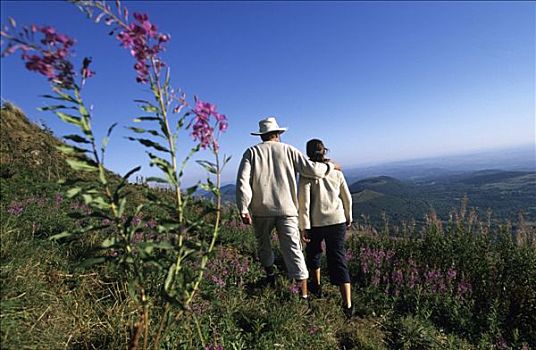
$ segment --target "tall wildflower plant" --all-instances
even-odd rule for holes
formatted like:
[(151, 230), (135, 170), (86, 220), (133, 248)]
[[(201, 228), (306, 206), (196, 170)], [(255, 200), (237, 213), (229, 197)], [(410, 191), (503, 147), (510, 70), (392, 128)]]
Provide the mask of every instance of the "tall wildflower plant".
[[(67, 156), (67, 161), (74, 170), (91, 174), (92, 181), (79, 182), (66, 192), (69, 197), (79, 197), (90, 207), (98, 225), (88, 225), (76, 232), (64, 232), (52, 238), (59, 239), (93, 231), (110, 232), (101, 242), (105, 254), (90, 259), (89, 263), (111, 262), (120, 266), (128, 283), (128, 293), (137, 306), (138, 316), (130, 341), (131, 348), (148, 347), (149, 339), (153, 339), (153, 347), (158, 349), (161, 338), (173, 317), (178, 318), (186, 311), (198, 291), (217, 238), (221, 219), (220, 174), (231, 157), (220, 156), (218, 138), (228, 127), (226, 116), (218, 112), (215, 105), (195, 97), (189, 104), (184, 93), (172, 87), (169, 66), (160, 58), (171, 35), (159, 32), (155, 24), (151, 23), (147, 14), (135, 13), (130, 16), (127, 8), (118, 1), (111, 5), (104, 1), (73, 1), (75, 5), (96, 23), (103, 23), (111, 28), (110, 34), (133, 56), (136, 82), (150, 87), (152, 98), (135, 100), (143, 114), (133, 121), (145, 127), (129, 127), (133, 134), (127, 138), (144, 146), (151, 165), (161, 169), (162, 176), (149, 178), (148, 182), (163, 184), (172, 189), (174, 200), (170, 203), (149, 193), (149, 202), (140, 204), (132, 211), (128, 211), (128, 179), (142, 167), (135, 167), (118, 181), (114, 180), (105, 169), (104, 162), (108, 141), (116, 123), (111, 126), (101, 143), (97, 142), (91, 124), (92, 116), (82, 97), (83, 85), (95, 74), (90, 68), (91, 58), (84, 58), (78, 71), (71, 60), (75, 40), (58, 32), (53, 27), (32, 25), (17, 32), (16, 22), (10, 19), (10, 25), (2, 30), (3, 44), (2, 58), (19, 51), (27, 69), (45, 76), (51, 84), (52, 94), (43, 96), (58, 103), (41, 108), (55, 113), (61, 120), (76, 127), (78, 132), (64, 137), (72, 144), (60, 146), (60, 150)], [(198, 185), (214, 194), (215, 200), (202, 209), (202, 214), (195, 216), (185, 215), (192, 196), (198, 186), (182, 189), (181, 182), (185, 167), (193, 155), (201, 150), (208, 150), (214, 159), (198, 161), (210, 174), (206, 182)], [(144, 235), (139, 218), (147, 204), (157, 205), (167, 209), (167, 215), (156, 221), (157, 235)], [(193, 146), (188, 146), (189, 154), (183, 159), (179, 159), (178, 133), (186, 129), (193, 139)], [(160, 323), (150, 328), (150, 314), (154, 305), (164, 305)], [(154, 293), (154, 273), (158, 275), (159, 291)]]

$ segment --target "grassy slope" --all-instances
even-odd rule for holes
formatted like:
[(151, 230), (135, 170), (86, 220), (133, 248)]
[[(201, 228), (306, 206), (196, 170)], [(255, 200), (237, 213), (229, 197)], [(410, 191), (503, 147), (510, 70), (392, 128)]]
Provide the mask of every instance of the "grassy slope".
[[(83, 268), (79, 264), (95, 247), (95, 239), (89, 235), (82, 240), (63, 243), (50, 242), (45, 237), (76, 224), (65, 214), (73, 209), (67, 200), (57, 204), (54, 197), (64, 189), (55, 183), (55, 171), (48, 171), (49, 165), (61, 169), (60, 174), (69, 172), (63, 159), (52, 148), (58, 141), (27, 121), (19, 111), (10, 107), (2, 109), (2, 135), (1, 220), (0, 279), (2, 288), (1, 299), (0, 338), (3, 349), (117, 349), (126, 347), (132, 322), (132, 306), (128, 300), (124, 285), (111, 267)], [(222, 232), (217, 248), (250, 263), (247, 273), (232, 275), (221, 288), (206, 280), (203, 285), (203, 293), (196, 298), (193, 308), (199, 322), (202, 338), (198, 336), (196, 322), (192, 315), (175, 322), (165, 341), (173, 348), (197, 349), (210, 344), (220, 344), (225, 349), (275, 349), (380, 349), (401, 347), (404, 339), (409, 339), (414, 348), (436, 348), (469, 349), (470, 344), (454, 335), (447, 335), (428, 321), (414, 316), (397, 317), (387, 308), (371, 303), (364, 291), (354, 289), (354, 298), (359, 316), (347, 323), (340, 311), (338, 291), (335, 287), (326, 285), (327, 298), (313, 301), (311, 312), (290, 290), (290, 282), (281, 275), (277, 290), (267, 290), (256, 287), (263, 271), (255, 257), (254, 237), (250, 229), (227, 225)], [(24, 201), (25, 208), (21, 214), (12, 215), (7, 212), (14, 201)], [(222, 275), (231, 265), (224, 259), (225, 264), (213, 266), (209, 272)], [(159, 308), (155, 307), (152, 316), (153, 322), (158, 322)], [(35, 148), (52, 147), (45, 153), (35, 154)], [(278, 254), (277, 263), (282, 271), (283, 265)], [(32, 158), (24, 154), (34, 154)]]

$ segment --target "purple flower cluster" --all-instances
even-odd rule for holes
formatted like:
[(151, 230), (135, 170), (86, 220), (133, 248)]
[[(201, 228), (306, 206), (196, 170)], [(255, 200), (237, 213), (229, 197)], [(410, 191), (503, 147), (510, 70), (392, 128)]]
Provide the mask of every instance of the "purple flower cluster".
[(320, 330), (320, 328), (314, 325), (311, 325), (308, 330), (308, 333), (311, 335), (313, 335), (319, 332)]
[(83, 203), (75, 201), (70, 204), (70, 209), (72, 210), (79, 211), (84, 214), (87, 215), (91, 214), (92, 213), (92, 209), (87, 205)]
[(7, 210), (8, 213), (12, 215), (17, 216), (21, 215), (24, 211), (25, 208), (23, 203), (19, 201), (12, 201)]
[(292, 294), (298, 294), (300, 291), (299, 285), (295, 282), (293, 282), (289, 287), (289, 292)]
[(225, 223), (224, 226), (226, 229), (233, 230), (241, 230), (241, 231), (249, 229), (248, 228), (248, 226), (244, 224), (243, 223), (240, 219), (234, 219)]
[[(225, 115), (218, 113), (215, 105), (196, 99), (196, 103), (193, 112), (195, 116), (192, 125), (192, 134), (193, 139), (200, 143), (201, 148), (213, 147), (214, 151), (218, 149), (218, 143), (214, 135), (215, 130), (222, 132), (226, 131), (228, 127), (227, 119)], [(215, 121), (215, 125), (211, 125), (210, 118), (214, 117)]]
[(56, 208), (59, 208), (63, 202), (64, 200), (64, 198), (62, 194), (60, 193), (56, 193), (54, 199), (55, 204)]
[[(21, 215), (28, 207), (33, 205), (39, 207), (50, 206), (51, 202), (51, 198), (36, 196), (32, 196), (25, 198), (21, 199), (12, 201), (7, 208), (7, 212), (12, 215), (17, 216)], [(63, 201), (63, 197), (61, 194), (57, 193), (54, 198), (54, 204), (57, 209)]]
[(136, 22), (128, 25), (117, 35), (117, 39), (120, 41), (122, 46), (130, 50), (131, 55), (137, 60), (134, 66), (137, 76), (136, 80), (140, 83), (144, 84), (148, 82), (150, 65), (154, 64), (157, 70), (166, 65), (157, 56), (164, 48), (163, 44), (167, 42), (171, 37), (167, 34), (162, 34), (157, 31), (157, 27), (149, 21), (147, 14), (137, 13), (132, 14)]
[(460, 300), (466, 299), (472, 293), (472, 285), (464, 278), (462, 278), (454, 266), (449, 267), (446, 272), (434, 267), (419, 267), (413, 259), (397, 259), (394, 251), (389, 249), (362, 247), (360, 250), (360, 263), (361, 271), (368, 283), (375, 288), (381, 288), (388, 294), (398, 296), (403, 289), (409, 291), (417, 288), (427, 295), (444, 295), (449, 294)]
[[(75, 40), (66, 35), (57, 32), (55, 28), (50, 26), (41, 26), (33, 25), (30, 27), (25, 27), (22, 32), (15, 36), (11, 35), (6, 31), (2, 31), (1, 35), (7, 39), (7, 48), (3, 51), (2, 55), (7, 56), (19, 50), (21, 51), (21, 58), (25, 61), (25, 65), (28, 70), (36, 72), (46, 77), (57, 86), (61, 88), (72, 89), (75, 85), (74, 80), (75, 76), (74, 67), (70, 60), (73, 53), (73, 48)], [(95, 74), (89, 68), (89, 64), (91, 60), (86, 58), (81, 72), (83, 80), (92, 76)], [(36, 42), (35, 35), (40, 35), (41, 39)]]
[(246, 257), (239, 255), (234, 249), (221, 247), (217, 252), (215, 257), (209, 261), (206, 268), (207, 270), (206, 276), (207, 280), (219, 287), (223, 287), (230, 283), (241, 284), (244, 276), (249, 270), (250, 264), (249, 260)]
[(218, 344), (219, 345), (209, 345), (205, 347), (205, 350), (223, 350), (223, 346)]

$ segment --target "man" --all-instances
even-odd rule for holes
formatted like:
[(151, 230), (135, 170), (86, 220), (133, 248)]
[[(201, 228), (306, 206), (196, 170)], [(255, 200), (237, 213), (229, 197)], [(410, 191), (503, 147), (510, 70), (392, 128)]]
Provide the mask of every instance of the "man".
[(298, 226), (297, 174), (314, 178), (322, 178), (335, 168), (334, 163), (315, 163), (310, 161), (298, 150), (294, 147), (281, 142), (280, 135), (288, 129), (280, 127), (273, 116), (259, 121), (259, 131), (250, 134), (260, 136), (263, 142), (249, 148), (245, 151), (238, 171), (236, 196), (237, 204), (243, 223), (247, 225), (253, 224), (257, 242), (259, 259), (265, 270), (268, 283), (275, 286), (274, 265), (274, 256), (271, 244), (271, 231), (276, 228), (279, 240), (281, 252), (290, 277), (298, 282), (301, 286), (301, 294), (303, 298), (308, 298), (307, 284), (308, 272), (303, 255)]

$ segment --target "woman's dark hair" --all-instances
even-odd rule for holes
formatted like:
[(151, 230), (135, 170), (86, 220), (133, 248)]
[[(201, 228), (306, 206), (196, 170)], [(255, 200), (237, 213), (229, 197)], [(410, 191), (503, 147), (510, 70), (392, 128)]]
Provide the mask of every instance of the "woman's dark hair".
[(307, 142), (306, 147), (307, 156), (309, 157), (311, 161), (320, 162), (328, 162), (329, 160), (330, 159), (326, 158), (326, 154), (328, 150), (324, 145), (322, 141), (318, 139), (312, 139)]

